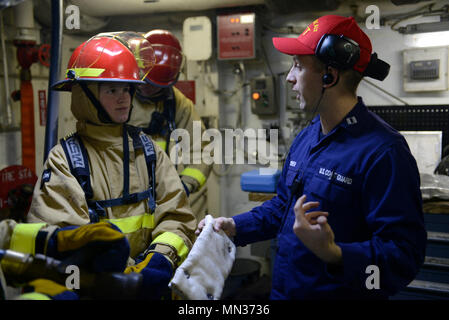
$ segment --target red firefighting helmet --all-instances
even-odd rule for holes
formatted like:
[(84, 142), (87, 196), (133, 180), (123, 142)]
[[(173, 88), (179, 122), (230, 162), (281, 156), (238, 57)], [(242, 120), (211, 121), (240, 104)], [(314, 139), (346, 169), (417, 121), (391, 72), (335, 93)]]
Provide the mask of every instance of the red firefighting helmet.
[(102, 37), (94, 36), (76, 48), (69, 61), (65, 79), (56, 83), (51, 87), (55, 90), (66, 91), (70, 91), (73, 83), (81, 81), (114, 82), (119, 82), (139, 84), (145, 83), (140, 75), (140, 69), (133, 53), (121, 42), (111, 37)]
[(154, 51), (149, 41), (145, 38), (143, 34), (137, 32), (131, 31), (121, 31), (115, 32), (101, 33), (96, 36), (103, 37), (111, 37), (118, 40), (128, 48), (134, 55), (138, 65), (140, 69), (140, 75), (141, 79), (145, 78), (156, 63), (156, 59)]
[(145, 33), (145, 37), (150, 43), (154, 50), (156, 58), (156, 63), (145, 79), (145, 81), (158, 87), (168, 87), (176, 83), (179, 75), (183, 60), (182, 49), (179, 41), (170, 31), (157, 29)]

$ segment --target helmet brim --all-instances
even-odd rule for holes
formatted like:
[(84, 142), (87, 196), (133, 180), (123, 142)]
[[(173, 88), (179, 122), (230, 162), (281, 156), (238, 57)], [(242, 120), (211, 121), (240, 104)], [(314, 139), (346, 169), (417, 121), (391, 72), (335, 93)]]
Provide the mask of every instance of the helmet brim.
[(142, 80), (135, 80), (121, 79), (99, 78), (94, 78), (90, 79), (88, 78), (84, 78), (82, 79), (67, 79), (59, 81), (55, 83), (51, 86), (51, 89), (57, 91), (71, 91), (72, 89), (73, 84), (80, 82), (108, 82), (123, 83), (136, 84), (134, 85), (141, 84), (146, 84), (146, 82)]

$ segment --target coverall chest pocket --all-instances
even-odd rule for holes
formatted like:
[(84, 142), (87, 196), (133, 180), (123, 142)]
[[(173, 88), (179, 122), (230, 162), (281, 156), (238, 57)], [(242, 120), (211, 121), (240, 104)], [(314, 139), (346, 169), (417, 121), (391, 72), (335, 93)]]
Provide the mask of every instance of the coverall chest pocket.
[(349, 178), (341, 174), (335, 174), (329, 177), (324, 176), (321, 174), (316, 174), (312, 176), (308, 185), (304, 190), (311, 195), (313, 199), (307, 199), (310, 201), (318, 201), (321, 203), (320, 210), (332, 211), (337, 208), (348, 208), (353, 206), (355, 200), (354, 197), (355, 195), (352, 178)]
[(290, 188), (294, 180), (298, 175), (299, 170), (299, 166), (295, 166), (297, 167), (289, 167), (287, 170), (285, 182), (285, 185)]

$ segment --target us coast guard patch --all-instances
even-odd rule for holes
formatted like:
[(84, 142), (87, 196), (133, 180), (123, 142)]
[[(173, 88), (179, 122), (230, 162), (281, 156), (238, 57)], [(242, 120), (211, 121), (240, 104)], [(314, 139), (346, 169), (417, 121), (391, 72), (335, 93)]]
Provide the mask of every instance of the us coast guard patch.
[(352, 183), (353, 181), (351, 177), (348, 177), (334, 171), (326, 168), (320, 167), (318, 173), (320, 175), (325, 177), (329, 180), (334, 180), (347, 185), (352, 185)]

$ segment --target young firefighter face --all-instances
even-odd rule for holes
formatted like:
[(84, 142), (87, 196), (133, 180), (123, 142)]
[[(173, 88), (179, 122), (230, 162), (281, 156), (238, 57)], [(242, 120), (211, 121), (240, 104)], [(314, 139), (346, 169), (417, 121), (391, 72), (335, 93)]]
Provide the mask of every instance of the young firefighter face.
[(99, 100), (101, 104), (104, 108), (110, 117), (113, 122), (118, 123), (125, 123), (128, 118), (131, 106), (131, 101), (130, 88), (129, 84), (123, 83), (112, 83), (102, 82), (99, 87)]

